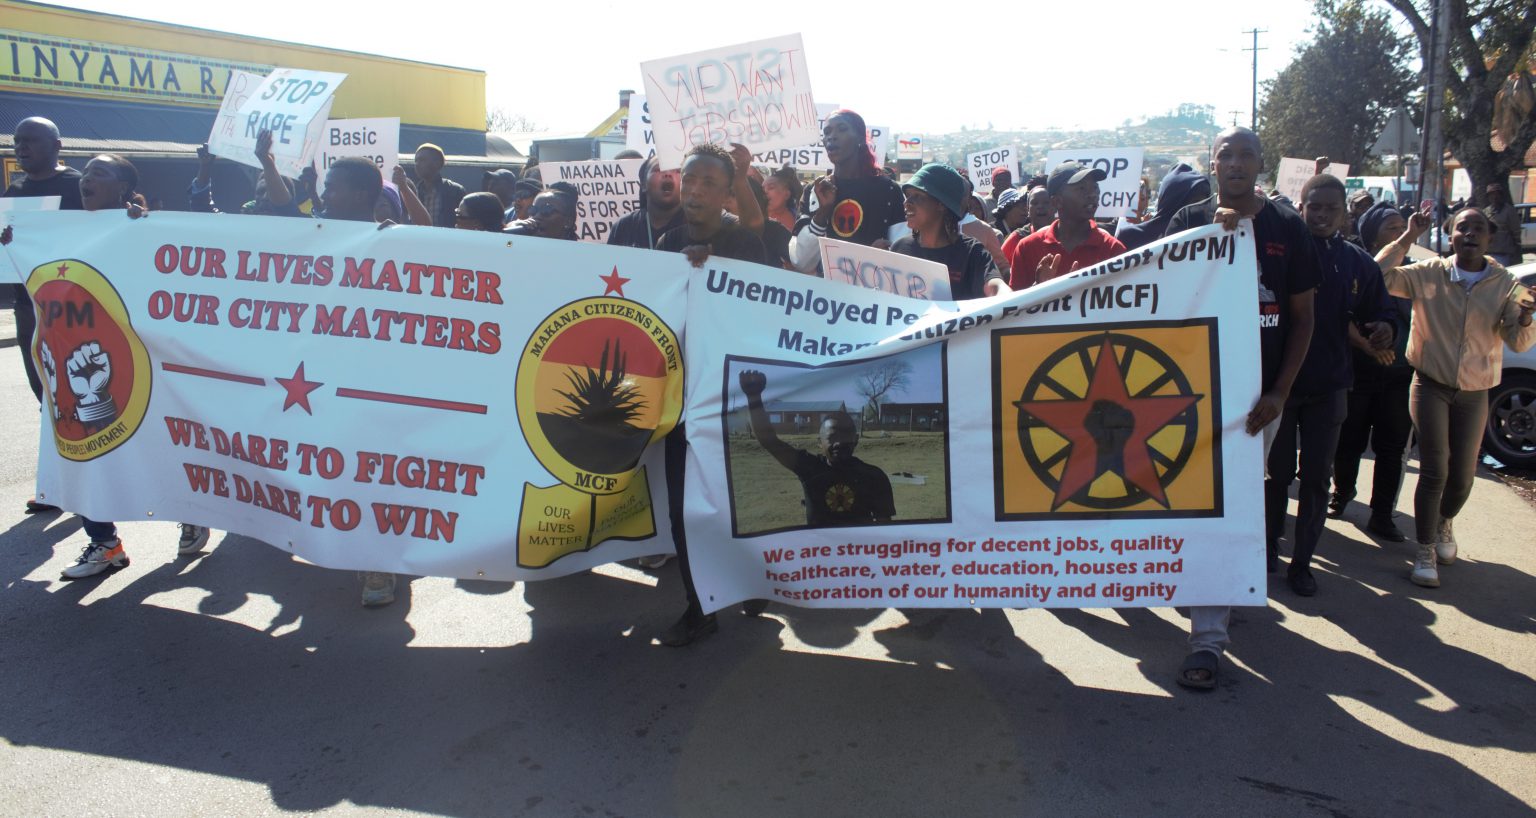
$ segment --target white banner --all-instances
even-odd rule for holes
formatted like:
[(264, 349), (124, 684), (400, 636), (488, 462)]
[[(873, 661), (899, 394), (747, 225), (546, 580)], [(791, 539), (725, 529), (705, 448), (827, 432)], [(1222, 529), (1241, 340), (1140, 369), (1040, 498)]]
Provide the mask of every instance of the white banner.
[(398, 163), (400, 121), (398, 117), (381, 118), (357, 118), (325, 121), (320, 144), (314, 159), (318, 173), (317, 194), (324, 192), (326, 171), (338, 159), (350, 156), (358, 156), (369, 160), (379, 167), (383, 179), (390, 180)]
[(629, 111), (626, 127), (626, 147), (637, 151), (648, 158), (655, 154), (654, 143), (654, 133), (651, 121), (648, 103), (644, 94), (631, 94), (629, 100)]
[[(1315, 159), (1282, 158), (1276, 172), (1275, 189), (1292, 201), (1296, 208), (1302, 207), (1301, 192), (1306, 182), (1315, 175)], [(1349, 165), (1334, 163), (1327, 166), (1324, 172), (1344, 180), (1349, 176)]]
[(645, 62), (640, 65), (655, 138), (655, 149), (663, 168), (678, 168), (686, 151), (694, 145), (711, 142), (720, 144), (741, 143), (755, 152), (813, 144), (818, 139), (817, 118), (800, 34), (790, 35)]
[(1106, 179), (1099, 183), (1100, 201), (1095, 218), (1114, 218), (1134, 214), (1141, 190), (1141, 176), (1144, 160), (1145, 147), (1053, 150), (1048, 153), (1045, 165), (1046, 174), (1062, 163), (1074, 161), (1100, 169), (1106, 174)]
[(1233, 234), (1208, 226), (1003, 298), (937, 305), (719, 259), (695, 272), (688, 303), (688, 528), (691, 568), (706, 611), (754, 598), (818, 607), (1023, 607), (1261, 605), (1265, 600), (1261, 441), (1244, 433), (1244, 421), (1259, 391), (1255, 253), (1249, 224)]
[(9, 213), (16, 230), (9, 254), (22, 266), (41, 320), (32, 353), (47, 381), (38, 482), (40, 497), (94, 519), (183, 521), (246, 534), (327, 567), (504, 580), (563, 575), (620, 559), (671, 550), (659, 440), (678, 420), (683, 382), (679, 337), (689, 265), (681, 255), (527, 238), (464, 231), (271, 217), (165, 213), (133, 221), (116, 212)]
[(1009, 170), (1015, 182), (1019, 180), (1018, 151), (1012, 146), (989, 149), (967, 155), (966, 167), (978, 195), (985, 197), (992, 194), (992, 172), (999, 167), (1004, 167)]
[(820, 237), (823, 278), (830, 280), (925, 301), (948, 301), (952, 299), (951, 283), (948, 268), (937, 262), (848, 242)]
[(580, 241), (605, 243), (614, 223), (622, 216), (638, 209), (641, 189), (640, 170), (645, 160), (641, 159), (623, 160), (595, 160), (543, 163), (543, 180), (546, 185), (556, 181), (566, 181), (576, 186), (580, 192), (577, 204), (577, 231)]
[(285, 177), (297, 178), (304, 167), (309, 165), (321, 143), (334, 92), (346, 78), (345, 74), (278, 67), (251, 90), (248, 74), (239, 82), (232, 76), (209, 142), (209, 150), (216, 155), (256, 168), (262, 167), (254, 156), (256, 137), (262, 129), (273, 133), (272, 154), (280, 173)]

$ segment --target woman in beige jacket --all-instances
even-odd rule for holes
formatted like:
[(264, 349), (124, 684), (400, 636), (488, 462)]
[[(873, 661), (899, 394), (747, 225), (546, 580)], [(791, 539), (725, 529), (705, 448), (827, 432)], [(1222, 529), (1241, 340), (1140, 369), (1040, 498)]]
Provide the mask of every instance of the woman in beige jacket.
[(1501, 264), (1486, 256), (1493, 225), (1482, 212), (1468, 207), (1454, 215), (1451, 242), (1453, 255), (1401, 266), (1408, 249), (1432, 223), (1425, 213), (1414, 214), (1402, 236), (1377, 255), (1389, 293), (1413, 301), (1407, 357), (1416, 372), (1410, 393), (1410, 409), (1418, 439), (1421, 471), (1414, 500), (1418, 549), (1410, 580), (1424, 587), (1439, 587), (1437, 564), (1453, 564), (1457, 549), (1451, 523), (1470, 495), (1488, 408), (1487, 391), (1501, 380), (1504, 344), (1519, 353), (1536, 343), (1532, 296)]

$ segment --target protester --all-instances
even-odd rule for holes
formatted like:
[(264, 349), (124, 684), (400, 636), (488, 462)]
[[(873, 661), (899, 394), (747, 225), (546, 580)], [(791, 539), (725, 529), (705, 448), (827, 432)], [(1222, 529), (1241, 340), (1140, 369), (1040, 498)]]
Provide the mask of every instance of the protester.
[(1029, 208), (1024, 192), (1011, 188), (1002, 193), (991, 213), (994, 227), (1000, 233), (1006, 236), (1028, 224)]
[(1156, 211), (1152, 217), (1136, 224), (1122, 222), (1117, 229), (1115, 236), (1127, 250), (1136, 250), (1159, 239), (1165, 234), (1168, 224), (1176, 213), (1189, 203), (1205, 199), (1210, 196), (1210, 180), (1186, 163), (1179, 163), (1169, 170), (1159, 186)]
[(1008, 259), (1012, 273), (1009, 284), (1013, 290), (1021, 290), (1124, 253), (1126, 247), (1095, 223), (1094, 218), (1099, 202), (1098, 183), (1106, 178), (1105, 171), (1076, 162), (1065, 162), (1053, 169), (1047, 183), (1047, 192), (1058, 217), (1052, 224), (1021, 239), (1015, 247), (1015, 254)]
[(498, 198), (494, 194), (487, 192), (479, 192), (466, 195), (460, 202), (455, 213), (455, 228), (495, 232), (501, 232), (504, 226), (504, 211)]
[(737, 162), (731, 153), (716, 145), (707, 143), (694, 146), (686, 155), (681, 172), (681, 198), (685, 224), (664, 234), (657, 243), (657, 250), (685, 253), (694, 266), (700, 266), (709, 255), (717, 255), (736, 260), (765, 263), (766, 253), (761, 239), (724, 210), (725, 201), (735, 194)]
[[(1348, 400), (1348, 411), (1342, 428), (1334, 464), (1334, 487), (1327, 516), (1340, 518), (1355, 495), (1360, 459), (1368, 444), (1375, 455), (1367, 532), (1390, 542), (1403, 542), (1406, 538), (1392, 519), (1402, 478), (1404, 456), (1412, 425), (1409, 409), (1409, 393), (1414, 374), (1406, 359), (1411, 301), (1389, 297), (1390, 308), (1389, 318), (1395, 335), (1392, 350), (1375, 349), (1363, 335), (1351, 328), (1353, 383)], [(1376, 204), (1359, 217), (1360, 237), (1368, 253), (1374, 257), (1404, 231), (1407, 222), (1391, 203)]]
[[(793, 270), (794, 268), (788, 254), (788, 248), (791, 237), (790, 232), (774, 219), (765, 219), (757, 232), (762, 240), (765, 248), (765, 263), (770, 266)], [(760, 213), (767, 213), (769, 206), (767, 195), (762, 184), (752, 177), (745, 177), (749, 191)], [(741, 205), (736, 195), (727, 198), (725, 208), (727, 212), (741, 218)]]
[(679, 170), (659, 170), (659, 160), (653, 155), (641, 165), (639, 172), (640, 192), (638, 209), (619, 218), (609, 232), (607, 243), (611, 245), (655, 249), (658, 239), (667, 232), (684, 225), (679, 186)]
[[(292, 217), (305, 217), (298, 204), (298, 187), (293, 181), (281, 176), (271, 149), (273, 136), (270, 130), (263, 129), (258, 133), (253, 153), (261, 167), (261, 172), (256, 181), (253, 198), (241, 206), (240, 213), (247, 215), (266, 215)], [(210, 172), (217, 159), (205, 143), (198, 148), (199, 171), (187, 191), (189, 209), (195, 212), (219, 212), (213, 202), (214, 188)]]
[(1349, 202), (1349, 221), (1345, 237), (1348, 240), (1363, 244), (1359, 242), (1360, 234), (1360, 221), (1364, 214), (1376, 205), (1374, 198), (1368, 191), (1361, 189), (1350, 195)]
[(538, 176), (525, 173), (514, 186), (513, 203), (513, 210), (508, 221), (524, 220), (529, 218), (529, 211), (536, 196), (543, 191), (543, 185)]
[(483, 183), (484, 191), (494, 194), (498, 199), (504, 212), (503, 221), (507, 222), (515, 220), (516, 185), (519, 180), (517, 173), (509, 169), (502, 168), (486, 172)]
[(441, 227), (453, 227), (455, 210), (465, 194), (463, 187), (454, 181), (442, 177), (441, 172), (446, 162), (445, 154), (440, 147), (426, 142), (417, 148), (414, 160), (415, 173), (417, 178), (416, 193), (431, 219), (424, 224)]
[(1504, 184), (1494, 183), (1488, 185), (1485, 192), (1488, 204), (1482, 211), (1493, 229), (1487, 255), (1502, 266), (1518, 265), (1522, 259), (1521, 246), (1521, 221), (1519, 211), (1510, 204)]
[[(82, 173), (73, 174), (78, 178), (76, 200), (84, 211), (123, 209), (130, 218), (139, 218), (147, 213), (142, 196), (137, 193), (138, 171), (127, 159), (104, 153), (90, 160)], [(83, 529), (89, 540), (75, 563), (62, 571), (61, 580), (77, 580), (112, 572), (127, 566), (130, 561), (114, 523), (95, 521), (79, 514)], [(67, 389), (77, 389), (76, 381), (90, 376), (68, 370), (71, 359), (82, 359), (98, 365), (97, 370), (109, 374), (110, 359), (93, 340), (76, 350), (53, 350), (45, 343), (37, 345), (48, 386), (48, 401), (43, 404), (45, 411), (52, 406), (55, 419), (61, 418), (57, 393), (61, 384)], [(91, 404), (110, 411), (105, 416), (82, 403), (76, 406), (74, 419), (88, 431), (94, 432), (109, 426), (114, 419), (110, 399)], [(209, 530), (202, 526), (181, 523), (177, 554), (187, 556), (199, 552), (209, 539)], [(9, 244), (13, 231), (8, 225), (0, 235), (0, 244)], [(29, 338), (21, 351), (30, 360), (33, 339)], [(56, 509), (38, 504), (39, 508), (28, 507), (28, 513)], [(40, 387), (37, 396), (41, 402), (44, 393)]]
[(516, 221), (506, 227), (504, 232), (510, 234), (574, 241), (578, 239), (576, 228), (579, 191), (568, 182), (556, 182), (537, 196), (529, 208), (529, 218)]
[[(1244, 426), (1249, 435), (1264, 434), (1264, 455), (1267, 460), (1276, 427), (1306, 354), (1312, 333), (1314, 292), (1320, 277), (1313, 240), (1305, 223), (1295, 211), (1267, 200), (1254, 187), (1263, 166), (1262, 149), (1257, 133), (1237, 126), (1218, 135), (1211, 149), (1211, 167), (1218, 193), (1179, 210), (1170, 221), (1166, 236), (1192, 228), (1219, 222), (1232, 231), (1240, 218), (1252, 219), (1253, 243), (1259, 269), (1258, 287), (1261, 394), (1248, 415)], [(1176, 678), (1179, 685), (1197, 689), (1213, 689), (1218, 681), (1219, 659), (1229, 641), (1230, 606), (1191, 606), (1190, 650)]]
[[(396, 165), (393, 171), (393, 182), (400, 196), (403, 210), (408, 223), (421, 226), (432, 226), (433, 222), (430, 212), (420, 198), (415, 185), (410, 180), (404, 166)], [(378, 221), (376, 213), (374, 220)]]
[(1045, 229), (1055, 220), (1055, 212), (1043, 180), (1039, 185), (1033, 185), (1025, 189), (1021, 197), (1025, 202), (1027, 222), (1006, 235), (1001, 247), (1004, 257), (1010, 259), (1016, 255), (1018, 244), (1026, 237), (1032, 233)]
[(801, 185), (795, 169), (791, 167), (782, 167), (767, 176), (762, 183), (768, 200), (767, 217), (777, 222), (788, 231), (793, 231), (798, 217), (797, 206), (801, 192)]
[[(19, 122), (14, 131), (14, 156), (23, 173), (16, 176), (4, 192), (4, 197), (36, 197), (59, 196), (61, 210), (82, 210), (79, 184), (80, 172), (62, 165), (58, 160), (62, 143), (57, 125), (42, 117), (29, 117)], [(13, 309), (19, 349), (28, 383), (38, 401), (42, 401), (42, 385), (29, 352), (36, 325), (36, 316), (30, 296), (22, 284), (1, 285), (13, 294)], [(34, 513), (57, 510), (56, 506), (28, 499), (25, 513)]]
[(1267, 462), (1265, 489), (1267, 557), (1270, 572), (1277, 570), (1278, 541), (1284, 532), (1289, 487), (1299, 468), (1298, 505), (1286, 582), (1298, 596), (1313, 596), (1318, 588), (1309, 566), (1323, 530), (1331, 470), (1347, 408), (1347, 392), (1351, 384), (1350, 329), (1364, 335), (1370, 349), (1389, 350), (1393, 339), (1391, 310), (1375, 260), (1341, 234), (1347, 223), (1345, 186), (1339, 178), (1325, 174), (1312, 177), (1303, 185), (1301, 212), (1314, 243), (1321, 274), (1314, 299), (1313, 331), (1308, 350), (1285, 404)]
[(833, 174), (817, 178), (810, 192), (810, 206), (796, 223), (790, 249), (796, 268), (805, 273), (819, 274), (821, 253), (817, 239), (824, 236), (869, 246), (888, 247), (891, 226), (904, 223), (903, 198), (899, 186), (883, 173), (867, 140), (867, 129), (862, 116), (844, 108), (831, 114), (823, 124), (823, 144), (826, 155), (834, 166)]
[(898, 239), (891, 247), (892, 251), (940, 263), (948, 269), (953, 300), (963, 300), (992, 296), (1008, 290), (1003, 274), (998, 270), (981, 244), (959, 231), (964, 185), (961, 174), (947, 165), (930, 164), (921, 168), (903, 186), (907, 224), (912, 232)]
[[(742, 261), (763, 263), (766, 254), (760, 238), (723, 210), (725, 201), (734, 193), (737, 161), (729, 151), (708, 142), (689, 149), (681, 168), (681, 200), (686, 223), (664, 234), (655, 249), (685, 254), (696, 268), (712, 255)], [(691, 574), (683, 516), (683, 497), (687, 451), (685, 426), (680, 422), (664, 440), (664, 463), (669, 502), (669, 517), (687, 604), (681, 618), (656, 638), (661, 644), (673, 647), (685, 646), (719, 630), (715, 614), (704, 614)], [(763, 611), (763, 603), (755, 601), (743, 604), (743, 613), (755, 616)]]
[(991, 182), (991, 193), (984, 201), (985, 207), (990, 210), (996, 207), (1000, 203), (1002, 194), (1007, 191), (1013, 190), (1013, 180), (1011, 170), (1003, 165), (993, 169), (990, 176)]
[[(324, 191), (322, 195), (323, 218), (350, 221), (375, 222), (375, 206), (380, 198), (383, 187), (382, 174), (374, 163), (361, 157), (345, 157), (335, 161), (327, 171)], [(392, 572), (362, 572), (361, 604), (365, 607), (380, 607), (390, 605), (395, 599), (397, 577)]]
[(1389, 293), (1413, 301), (1407, 356), (1416, 373), (1410, 392), (1410, 408), (1419, 447), (1420, 474), (1413, 501), (1418, 548), (1409, 580), (1422, 587), (1439, 587), (1438, 565), (1453, 565), (1459, 551), (1452, 523), (1470, 496), (1488, 410), (1488, 390), (1501, 381), (1504, 345), (1519, 353), (1536, 343), (1531, 294), (1488, 251), (1495, 228), (1485, 212), (1467, 207), (1453, 216), (1452, 256), (1401, 266), (1410, 246), (1431, 224), (1428, 211), (1414, 214), (1401, 236), (1377, 255)]
[(975, 192), (974, 185), (969, 175), (957, 170), (964, 184), (963, 211), (959, 224), (962, 233), (980, 243), (992, 258), (994, 265), (1006, 276), (1010, 273), (1009, 262), (1002, 250), (1002, 238), (986, 220), (987, 214), (986, 206)]

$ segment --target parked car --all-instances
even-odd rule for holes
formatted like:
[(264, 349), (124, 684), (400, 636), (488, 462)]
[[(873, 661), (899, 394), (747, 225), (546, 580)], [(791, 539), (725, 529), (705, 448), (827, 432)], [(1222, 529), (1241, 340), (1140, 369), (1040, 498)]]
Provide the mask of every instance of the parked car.
[[(1525, 469), (1536, 469), (1536, 347), (1516, 355), (1506, 348), (1504, 352), (1502, 381), (1489, 392), (1490, 411), (1484, 437), (1484, 452), (1505, 465)], [(1536, 287), (1536, 263), (1516, 265), (1509, 269), (1527, 286)], [(1534, 243), (1530, 231), (1536, 227), (1528, 220), (1525, 224), (1527, 243)], [(1526, 205), (1528, 218), (1533, 205)]]
[(1515, 206), (1520, 214), (1521, 229), (1520, 244), (1523, 253), (1529, 253), (1536, 252), (1536, 203), (1526, 203)]

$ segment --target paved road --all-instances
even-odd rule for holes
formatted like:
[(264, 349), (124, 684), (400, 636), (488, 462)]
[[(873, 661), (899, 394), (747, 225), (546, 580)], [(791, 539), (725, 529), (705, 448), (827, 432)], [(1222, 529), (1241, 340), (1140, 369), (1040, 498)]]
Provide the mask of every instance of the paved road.
[(206, 557), (177, 561), (169, 522), (124, 524), (132, 566), (104, 580), (67, 584), (57, 580), (85, 540), (70, 516), (22, 517), (36, 444), (35, 408), (11, 348), (0, 353), (0, 702), (0, 813), (13, 816), (262, 815), (315, 811), (335, 815), (725, 816), (1142, 815), (1298, 816), (1525, 815), (1536, 800), (1536, 513), (1499, 483), (1483, 478), (1458, 528), (1465, 556), (1436, 591), (1408, 584), (1409, 547), (1376, 545), (1359, 531), (1363, 509), (1330, 526), (1321, 550), (1320, 596), (1301, 601), (1272, 579), (1270, 607), (1241, 611), (1220, 689), (1205, 695), (1179, 690), (1170, 679), (1184, 652), (1185, 619), (1172, 610), (819, 612), (774, 607), (760, 620), (724, 613), (720, 634), (685, 651), (651, 645), (649, 637), (677, 614), (682, 594), (672, 565), (654, 576), (624, 567), (525, 586), (420, 578), (387, 610), (361, 610), (355, 576), (301, 564), (256, 540), (218, 534)]

